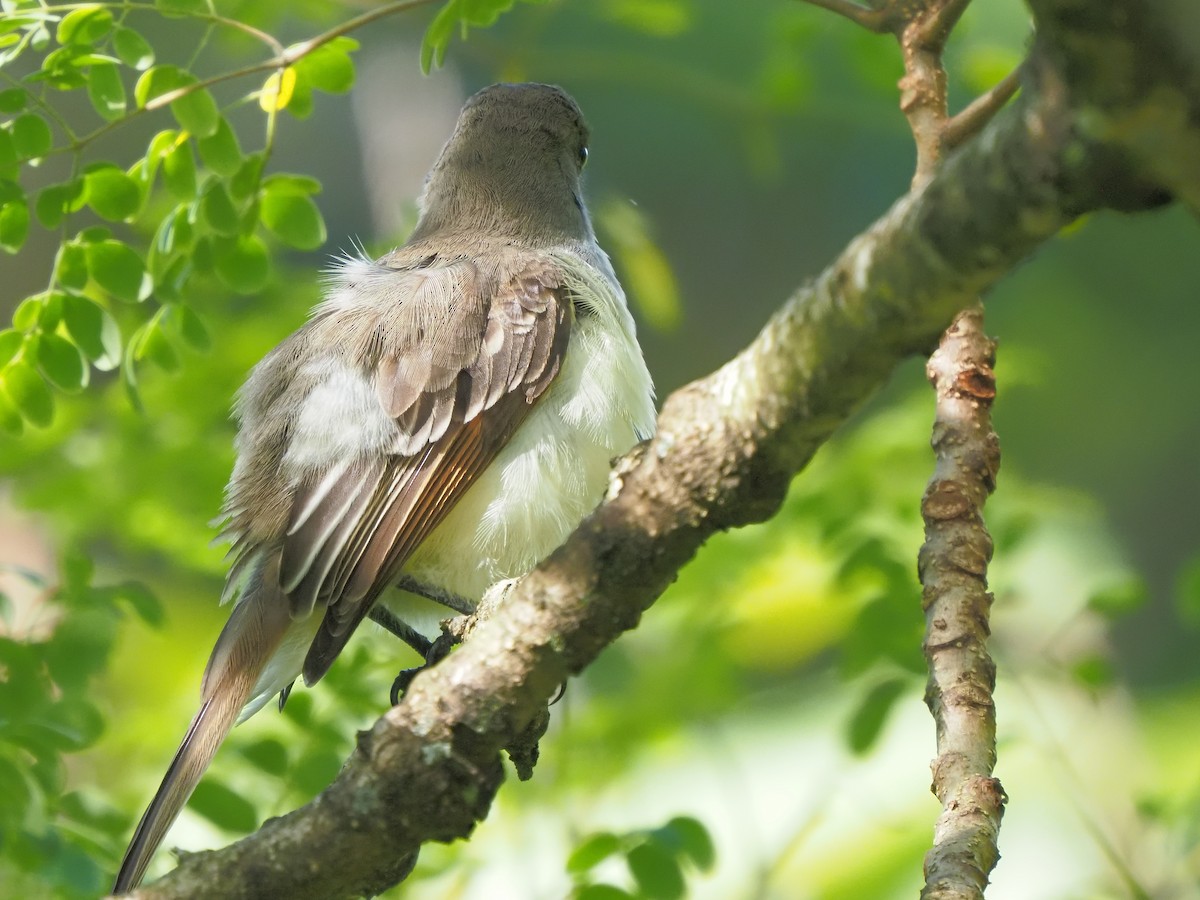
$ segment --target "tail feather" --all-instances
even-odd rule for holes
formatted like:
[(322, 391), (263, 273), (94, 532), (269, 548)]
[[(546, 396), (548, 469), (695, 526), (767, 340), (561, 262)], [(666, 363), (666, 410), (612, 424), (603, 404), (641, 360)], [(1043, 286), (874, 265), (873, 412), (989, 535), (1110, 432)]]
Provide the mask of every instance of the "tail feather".
[(290, 623), (286, 600), (273, 591), (260, 589), (245, 596), (235, 609), (219, 638), (211, 656), (202, 689), (203, 703), (193, 719), (154, 798), (140, 820), (123, 860), (114, 885), (114, 894), (126, 893), (138, 886), (154, 853), (192, 793), (248, 701), (255, 693), (261, 675), (282, 641)]

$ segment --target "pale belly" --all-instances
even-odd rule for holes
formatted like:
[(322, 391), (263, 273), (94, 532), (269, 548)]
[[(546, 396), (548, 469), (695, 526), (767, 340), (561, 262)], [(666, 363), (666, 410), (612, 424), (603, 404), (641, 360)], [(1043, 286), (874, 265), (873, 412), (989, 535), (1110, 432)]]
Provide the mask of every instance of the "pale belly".
[[(585, 334), (578, 340), (559, 377), (498, 456), (434, 532), (423, 543), (404, 568), (407, 575), (477, 603), (489, 587), (499, 581), (523, 576), (560, 544), (603, 497), (612, 459), (632, 447), (637, 439), (630, 399), (619, 395), (621, 380), (610, 378), (604, 360)], [(383, 599), (391, 610), (423, 633), (436, 634), (438, 622), (449, 614), (445, 607), (406, 593), (392, 592)]]

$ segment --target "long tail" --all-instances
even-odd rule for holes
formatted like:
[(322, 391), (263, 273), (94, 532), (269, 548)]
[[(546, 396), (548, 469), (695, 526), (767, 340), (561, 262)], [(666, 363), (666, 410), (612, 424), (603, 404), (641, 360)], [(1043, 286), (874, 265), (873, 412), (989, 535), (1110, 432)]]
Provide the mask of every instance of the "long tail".
[(278, 580), (267, 575), (240, 600), (217, 641), (204, 676), (202, 691), (203, 701), (170, 765), (154, 798), (140, 820), (123, 860), (112, 891), (117, 894), (128, 893), (140, 883), (151, 858), (208, 767), (217, 751), (252, 696), (268, 662), (278, 649), (291, 622), (287, 602), (276, 590), (263, 590), (261, 585), (274, 583)]

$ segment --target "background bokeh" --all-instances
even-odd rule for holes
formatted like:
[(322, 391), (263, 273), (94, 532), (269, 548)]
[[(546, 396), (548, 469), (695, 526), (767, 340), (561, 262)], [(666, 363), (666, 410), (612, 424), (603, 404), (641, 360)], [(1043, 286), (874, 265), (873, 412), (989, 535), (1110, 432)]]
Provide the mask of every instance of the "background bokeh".
[[(579, 0), (517, 7), (492, 27), (451, 44), (444, 67), (424, 77), (417, 62), (427, 11), (386, 19), (356, 33), (357, 84), (350, 96), (318, 96), (309, 119), (281, 117), (271, 168), (314, 175), (330, 240), (318, 251), (281, 253), (268, 289), (238, 297), (211, 283), (191, 299), (213, 341), (208, 353), (183, 351), (177, 371), (143, 370), (140, 414), (113, 378), (59, 403), (54, 424), (0, 444), (7, 501), (0, 530), (9, 641), (83, 660), (96, 656), (89, 691), (99, 713), (57, 775), (66, 800), (59, 807), (22, 807), (0, 856), (1, 896), (87, 896), (101, 889), (194, 708), (199, 675), (221, 622), (222, 549), (208, 542), (232, 459), (231, 397), (252, 364), (306, 317), (332, 254), (359, 244), (382, 253), (411, 225), (422, 178), (467, 95), (495, 79), (554, 81), (576, 96), (594, 131), (586, 186), (598, 229), (628, 289), (660, 396), (720, 365), (754, 336), (772, 310), (907, 189), (915, 154), (894, 91), (901, 69), (895, 44), (796, 0), (734, 4), (705, 0)], [(559, 898), (573, 890), (566, 859), (591, 834), (610, 831), (629, 843), (677, 815), (695, 816), (713, 836), (715, 865), (687, 872), (689, 896), (716, 898), (886, 898), (914, 896), (938, 807), (928, 790), (934, 726), (922, 704), (921, 616), (914, 561), (921, 538), (918, 502), (930, 471), (931, 396), (915, 359), (819, 453), (774, 521), (713, 539), (651, 612), (566, 691), (533, 782), (508, 784), (469, 844), (427, 848), (411, 881), (390, 895), (423, 898)], [(1098, 215), (1077, 222), (987, 296), (988, 330), (1000, 339), (996, 420), (1005, 458), (988, 519), (998, 546), (992, 572), (1000, 776), (1010, 797), (991, 891), (994, 900), (1200, 897), (1200, 662), (1194, 648), (1200, 628), (1200, 372), (1195, 345), (1200, 328), (1200, 227), (1179, 208), (1134, 216)], [(310, 798), (336, 773), (358, 730), (378, 716), (395, 672), (414, 660), (371, 626), (315, 691), (296, 690), (282, 716), (267, 711), (237, 730), (168, 844), (210, 847)], [(997, 82), (1024, 54), (1031, 23), (1017, 1), (970, 7), (946, 55), (956, 104)], [(217, 7), (256, 22), (287, 42), (329, 27), (355, 10), (313, 0), (278, 8), (246, 0)], [(20, 256), (0, 258), (0, 308), (46, 283), (56, 235), (36, 230)], [(220, 37), (209, 44), (196, 69), (222, 71), (260, 58), (248, 40)], [(196, 35), (148, 15), (143, 26), (163, 57), (188, 58)], [(136, 156), (159, 125), (141, 120), (113, 133), (99, 150), (109, 158)], [(262, 113), (253, 103), (228, 112), (246, 147), (260, 141)], [(619, 853), (579, 877), (631, 887)], [(0, 745), (0, 785), (18, 791), (23, 764)], [(230, 103), (247, 90), (233, 83), (217, 100)]]

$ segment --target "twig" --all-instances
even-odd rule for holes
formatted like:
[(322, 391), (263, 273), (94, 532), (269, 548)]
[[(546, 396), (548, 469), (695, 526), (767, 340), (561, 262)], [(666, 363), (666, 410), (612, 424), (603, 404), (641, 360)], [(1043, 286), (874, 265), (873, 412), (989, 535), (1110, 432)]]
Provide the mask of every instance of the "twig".
[(1021, 67), (1019, 66), (988, 91), (976, 98), (944, 124), (942, 135), (943, 150), (952, 150), (979, 132), (982, 128), (1016, 93), (1020, 89)]
[(947, 81), (942, 56), (946, 41), (971, 0), (878, 0), (878, 6), (867, 7), (849, 0), (802, 0), (808, 3), (834, 12), (876, 33), (892, 33), (901, 47), (905, 72), (897, 84), (901, 92), (900, 107), (909, 123), (917, 150), (917, 161), (911, 187), (917, 189), (929, 180), (945, 152), (956, 147), (978, 131), (1017, 91), (1019, 77), (1016, 71), (953, 117), (948, 114)]
[(943, 805), (932, 849), (926, 854), (924, 900), (982, 900), (990, 872), (998, 861), (997, 840), (1005, 799), (1000, 782), (991, 776), (996, 762), (994, 689), (996, 669), (986, 649), (992, 595), (987, 591), (986, 574), (993, 546), (982, 517), (984, 502), (993, 489), (1000, 461), (999, 442), (991, 426), (989, 410), (995, 394), (994, 343), (982, 333), (983, 307), (978, 305), (958, 315), (927, 364), (927, 374), (938, 396), (932, 443), (938, 461), (922, 501), (926, 540), (918, 557), (926, 619), (924, 650), (930, 673), (925, 700), (937, 723), (937, 757), (933, 763), (933, 790)]

